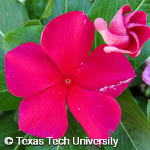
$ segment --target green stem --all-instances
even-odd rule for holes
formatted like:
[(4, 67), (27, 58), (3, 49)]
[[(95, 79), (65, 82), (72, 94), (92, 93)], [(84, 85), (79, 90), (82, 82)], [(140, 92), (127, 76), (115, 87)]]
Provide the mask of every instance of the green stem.
[[(13, 150), (18, 150), (18, 149), (20, 145), (17, 144)], [(26, 135), (22, 138), (25, 139), (28, 137), (28, 134), (24, 134)]]
[(135, 10), (135, 11), (139, 10), (141, 6), (142, 6), (145, 1), (146, 0), (143, 0)]
[(4, 89), (6, 90), (1, 90), (0, 93), (3, 93), (8, 91), (8, 89)]
[(64, 12), (67, 13), (67, 0), (65, 0), (65, 7)]
[(0, 34), (3, 38), (5, 36), (3, 32), (0, 30)]

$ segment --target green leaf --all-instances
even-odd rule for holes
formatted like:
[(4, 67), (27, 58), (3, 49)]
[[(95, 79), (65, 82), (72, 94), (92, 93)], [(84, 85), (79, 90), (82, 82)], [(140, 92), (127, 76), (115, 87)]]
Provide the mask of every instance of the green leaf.
[(88, 0), (81, 0), (83, 1), (79, 0), (64, 0), (65, 4), (64, 6), (65, 10), (64, 8), (64, 14), (65, 12), (74, 11), (82, 11), (86, 14), (87, 14), (90, 7), (92, 3)]
[[(142, 78), (142, 74), (145, 68), (145, 65), (143, 65), (138, 68), (139, 69), (136, 68), (135, 72), (136, 76), (130, 84), (129, 87), (131, 87), (140, 86), (143, 82)], [(137, 67), (137, 66), (136, 65), (136, 67)]]
[(135, 149), (138, 150), (149, 150), (150, 144), (150, 126), (147, 120), (147, 119), (144, 114), (139, 107), (132, 96), (129, 90), (127, 89), (122, 95), (117, 98), (119, 103), (121, 107), (122, 113), (121, 123), (120, 123), (124, 130), (127, 134)]
[[(95, 19), (99, 17), (102, 17), (103, 18), (109, 23), (115, 14), (116, 11), (117, 13), (117, 0), (95, 0), (88, 13), (88, 17), (94, 22)], [(104, 44), (104, 42), (102, 38), (98, 32), (96, 30), (95, 33), (95, 38), (93, 46), (94, 46), (93, 49), (102, 44)]]
[(0, 70), (4, 68), (4, 52), (2, 46), (2, 39), (4, 35), (5, 34), (9, 31), (10, 31), (18, 27), (20, 27), (24, 25), (24, 24), (28, 19), (28, 17), (25, 7), (17, 1), (15, 0), (0, 0)]
[(4, 67), (4, 52), (2, 48), (2, 36), (0, 34), (0, 69), (1, 71)]
[(14, 110), (18, 108), (19, 107), (19, 103), (20, 103), (22, 99), (14, 96), (7, 90), (7, 91), (0, 93), (0, 110), (3, 111)]
[(53, 8), (53, 3), (54, 5), (53, 0), (48, 0), (48, 3), (45, 9), (40, 18), (40, 19), (44, 19), (49, 17), (50, 16), (51, 16)]
[(105, 150), (136, 150), (133, 146), (133, 145), (130, 140), (128, 136), (122, 127), (120, 123), (116, 130), (112, 135), (113, 139), (118, 139), (118, 142), (117, 147), (107, 146), (105, 146)]
[(44, 19), (43, 22), (44, 26), (45, 25), (51, 20), (57, 16), (58, 16), (67, 12), (72, 11), (85, 11), (83, 12), (87, 14), (90, 7), (92, 3), (88, 0), (54, 0), (54, 2), (52, 14), (48, 19)]
[[(48, 143), (48, 139), (44, 138), (43, 141), (44, 141), (44, 145), (36, 146), (26, 146), (26, 150), (55, 150), (53, 149), (57, 150), (54, 148), (57, 148), (57, 146), (51, 145)], [(31, 139), (41, 139), (43, 138), (39, 138), (34, 136), (29, 135), (28, 138)]]
[(138, 91), (138, 88), (137, 90), (136, 88), (137, 92), (139, 92), (139, 93), (137, 96), (135, 96), (135, 98), (134, 98), (136, 102), (142, 111), (145, 115), (146, 117), (147, 115), (147, 98), (143, 95), (139, 96), (138, 95), (140, 95), (140, 93), (142, 91)]
[[(56, 148), (53, 146), (47, 145), (49, 144), (45, 144), (41, 146), (26, 146), (26, 150), (54, 150), (58, 150), (56, 146)], [(55, 148), (56, 149), (54, 149), (54, 148)], [(63, 150), (63, 149), (62, 148), (62, 150)]]
[(140, 66), (144, 63), (145, 63), (145, 61), (150, 55), (150, 38), (143, 46), (142, 51), (141, 49), (141, 54), (137, 57), (135, 58), (136, 62), (136, 70), (139, 69)]
[(16, 0), (0, 0), (0, 21), (1, 19), (0, 26), (0, 31), (4, 34), (8, 33), (7, 32), (19, 27), (23, 26), (26, 21), (28, 20), (28, 16), (26, 10), (24, 6)]
[(147, 109), (147, 117), (149, 124), (150, 122), (150, 100), (148, 100)]
[(145, 94), (145, 96), (150, 98), (150, 87), (149, 85), (146, 89)]
[[(13, 117), (14, 114), (9, 114), (11, 115), (3, 116), (0, 120), (0, 126), (1, 124), (0, 131), (0, 149), (6, 150), (8, 149), (12, 149), (16, 146), (17, 142), (17, 141), (16, 137), (20, 137), (24, 136), (24, 133), (20, 132), (18, 129), (18, 127), (16, 123), (14, 122)], [(6, 146), (4, 143), (4, 139), (7, 137), (12, 137), (14, 140), (14, 144), (11, 146)]]
[(17, 124), (18, 124), (19, 116), (19, 109), (17, 109), (14, 116), (14, 120), (16, 123)]
[(38, 25), (42, 25), (40, 21), (41, 20), (34, 19), (32, 20), (28, 20), (24, 25), (25, 27), (29, 26)]
[(136, 68), (136, 62), (134, 58), (128, 57), (128, 59), (133, 67), (135, 70)]
[(120, 8), (121, 7), (126, 4), (129, 4), (133, 10), (141, 10), (145, 11), (148, 15), (148, 17), (146, 18), (148, 18), (147, 22), (150, 23), (150, 17), (149, 19), (150, 13), (149, 9), (150, 5), (150, 1), (148, 0), (136, 0), (138, 1), (132, 0), (124, 0), (120, 1), (116, 0), (95, 0), (88, 13), (89, 18), (93, 21), (98, 17), (103, 17), (108, 23), (109, 24), (111, 20), (116, 13)]
[(25, 3), (25, 7), (27, 8), (28, 14), (31, 20), (32, 19), (39, 19), (41, 16), (48, 2), (48, 0), (26, 0)]
[(21, 100), (21, 98), (16, 97), (9, 93), (9, 92), (6, 85), (5, 81), (4, 70), (1, 70), (0, 73), (0, 80), (1, 78), (0, 83), (0, 109), (1, 111), (12, 110), (18, 108), (19, 104)]
[(0, 92), (7, 90), (7, 88), (5, 79), (4, 70), (0, 70)]
[(148, 0), (137, 0), (136, 2), (133, 0), (133, 4), (130, 6), (133, 6), (133, 9), (136, 10), (142, 10), (146, 12), (147, 14), (147, 23), (150, 24), (150, 13), (149, 9), (150, 5), (150, 1)]
[[(149, 48), (150, 44), (150, 38), (143, 46), (142, 51), (141, 49), (141, 54), (137, 57), (135, 58), (136, 62), (136, 69), (138, 69), (145, 61), (148, 57), (149, 55), (150, 57), (150, 52)], [(147, 22), (150, 27), (150, 10), (149, 12), (150, 4), (150, 0), (139, 0), (134, 4), (133, 5), (134, 7), (135, 5), (134, 10), (142, 10), (146, 12), (147, 14)]]
[(41, 33), (44, 27), (39, 25), (34, 25), (36, 26), (30, 26), (19, 28), (11, 32), (7, 33), (3, 39), (3, 48), (5, 52), (5, 53), (18, 46), (23, 43), (30, 42), (34, 42), (40, 44), (40, 41)]

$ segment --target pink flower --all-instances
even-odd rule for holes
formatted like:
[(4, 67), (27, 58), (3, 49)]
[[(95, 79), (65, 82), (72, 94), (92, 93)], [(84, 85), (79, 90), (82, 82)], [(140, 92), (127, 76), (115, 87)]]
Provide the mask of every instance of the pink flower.
[(94, 23), (95, 25), (95, 27), (102, 36), (105, 42), (109, 46), (107, 46), (104, 48), (105, 52), (113, 52), (126, 53), (130, 55), (131, 57), (135, 57), (139, 55), (141, 51), (143, 45), (150, 37), (150, 27), (146, 26), (146, 13), (143, 11), (132, 11), (132, 10), (129, 5), (126, 5), (120, 8), (120, 9), (114, 17), (111, 22), (108, 29), (107, 28), (107, 24), (104, 20), (103, 18), (97, 18)]
[(39, 137), (48, 137), (59, 138), (63, 136), (67, 129), (67, 117), (66, 104), (74, 116), (80, 123), (91, 139), (92, 138), (107, 138), (109, 133), (115, 130), (121, 118), (121, 113), (119, 105), (114, 98), (121, 94), (123, 90), (127, 87), (130, 82), (135, 76), (134, 71), (128, 60), (123, 54), (117, 53), (110, 53), (108, 54), (103, 51), (105, 44), (98, 47), (89, 55), (93, 42), (95, 29), (93, 24), (83, 12), (76, 11), (74, 12), (70, 12), (55, 18), (50, 22), (48, 23), (43, 32), (41, 38), (41, 45), (29, 42), (21, 45), (6, 54), (5, 61), (5, 72), (8, 89), (13, 95), (24, 98), (20, 104), (19, 111), (19, 129), (29, 134)]
[(146, 61), (147, 66), (146, 67), (142, 75), (142, 77), (145, 83), (150, 86), (150, 55)]

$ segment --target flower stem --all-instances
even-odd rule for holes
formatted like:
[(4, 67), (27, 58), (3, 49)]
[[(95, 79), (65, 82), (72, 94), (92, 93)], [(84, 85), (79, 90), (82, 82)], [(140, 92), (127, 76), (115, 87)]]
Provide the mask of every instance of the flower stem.
[(3, 38), (5, 36), (3, 32), (0, 30), (0, 34)]
[[(20, 145), (17, 144), (13, 150), (18, 150), (18, 149)], [(24, 134), (26, 135), (22, 138), (25, 139), (28, 137), (28, 134)]]

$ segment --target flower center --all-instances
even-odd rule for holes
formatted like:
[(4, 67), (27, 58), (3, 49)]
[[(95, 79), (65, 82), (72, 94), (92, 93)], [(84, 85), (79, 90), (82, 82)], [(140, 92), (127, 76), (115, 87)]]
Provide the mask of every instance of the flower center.
[(65, 84), (68, 85), (70, 85), (72, 82), (70, 78), (66, 78), (65, 80)]

